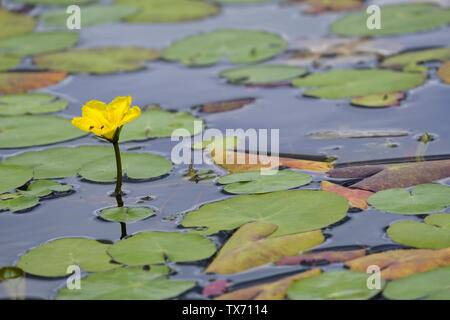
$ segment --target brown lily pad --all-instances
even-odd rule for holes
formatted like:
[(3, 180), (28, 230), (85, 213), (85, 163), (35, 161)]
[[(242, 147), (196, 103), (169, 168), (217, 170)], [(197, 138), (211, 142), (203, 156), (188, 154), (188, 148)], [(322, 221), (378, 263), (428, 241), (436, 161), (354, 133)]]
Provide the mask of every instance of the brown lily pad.
[(374, 254), (352, 260), (345, 263), (351, 270), (365, 272), (370, 265), (376, 265), (380, 267), (382, 278), (389, 280), (399, 279), (413, 274), (422, 272), (441, 267), (450, 265), (450, 248), (447, 248), (439, 250), (416, 249), (396, 250)]
[(446, 83), (450, 84), (450, 61), (447, 61), (440, 67), (437, 73), (438, 77), (441, 79)]
[(357, 9), (363, 6), (363, 2), (359, 0), (331, 0), (333, 1), (327, 0), (293, 0), (288, 4), (304, 4), (302, 3), (309, 4), (310, 8), (304, 12), (311, 14), (318, 14), (331, 11), (332, 12), (349, 11), (347, 10)]
[(331, 263), (343, 262), (365, 256), (366, 254), (366, 249), (356, 249), (358, 250), (338, 251), (328, 251), (316, 252), (308, 254), (297, 255), (295, 256), (285, 257), (277, 261), (275, 264), (279, 266), (284, 265), (297, 265), (302, 263), (302, 262), (314, 264), (320, 261), (327, 261)]
[(219, 102), (207, 103), (201, 105), (201, 109), (200, 110), (201, 112), (210, 113), (215, 113), (229, 111), (239, 109), (253, 102), (257, 99), (253, 98), (245, 98), (243, 99), (239, 99), (223, 101)]
[(450, 177), (450, 160), (439, 160), (437, 161), (413, 162), (407, 163), (384, 165), (373, 165), (355, 166), (339, 168), (335, 168), (329, 172), (330, 176), (334, 178), (364, 178), (363, 180), (350, 186), (354, 188), (377, 192), (383, 190), (395, 188), (403, 188), (428, 183), (445, 178)]
[(405, 94), (402, 92), (395, 92), (397, 93), (375, 94), (352, 98), (350, 102), (353, 105), (363, 107), (382, 107), (399, 106), (401, 100), (405, 99)]
[(63, 80), (67, 76), (67, 72), (10, 72), (8, 73), (0, 73), (0, 94), (10, 94), (25, 93), (25, 92), (42, 88), (53, 85)]
[(321, 269), (314, 269), (308, 271), (299, 273), (292, 276), (286, 277), (280, 280), (250, 287), (234, 291), (220, 296), (215, 298), (215, 300), (283, 300), (286, 298), (286, 294), (287, 290), (293, 281), (307, 278), (321, 274)]
[(202, 295), (207, 297), (210, 296), (216, 296), (224, 293), (229, 285), (229, 282), (226, 280), (220, 279), (222, 280), (216, 280), (211, 282), (203, 289), (202, 294)]
[(269, 223), (257, 222), (252, 222), (246, 224), (239, 228), (225, 244), (212, 262), (204, 272), (209, 273), (232, 274), (253, 268), (268, 263), (275, 261), (285, 256), (290, 256), (298, 253), (299, 251), (311, 248), (323, 242), (324, 238), (320, 230), (267, 238), (278, 229), (278, 226)]
[(344, 196), (348, 200), (350, 207), (354, 208), (363, 209), (363, 210), (368, 207), (367, 200), (374, 192), (369, 191), (365, 190), (347, 188), (327, 181), (321, 181), (321, 190), (326, 191), (332, 192)]

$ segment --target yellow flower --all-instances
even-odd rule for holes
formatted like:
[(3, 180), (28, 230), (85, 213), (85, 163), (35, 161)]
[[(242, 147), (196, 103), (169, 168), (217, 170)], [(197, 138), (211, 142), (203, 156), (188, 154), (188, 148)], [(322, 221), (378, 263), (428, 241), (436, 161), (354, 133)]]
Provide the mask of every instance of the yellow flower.
[(84, 131), (91, 132), (98, 136), (100, 136), (112, 142), (117, 130), (121, 128), (124, 124), (132, 121), (140, 116), (141, 112), (140, 108), (136, 106), (130, 108), (132, 101), (132, 97), (128, 96), (129, 97), (117, 97), (112, 102), (107, 105), (101, 101), (93, 100), (86, 103), (82, 109), (82, 117), (75, 118), (72, 120), (72, 124)]

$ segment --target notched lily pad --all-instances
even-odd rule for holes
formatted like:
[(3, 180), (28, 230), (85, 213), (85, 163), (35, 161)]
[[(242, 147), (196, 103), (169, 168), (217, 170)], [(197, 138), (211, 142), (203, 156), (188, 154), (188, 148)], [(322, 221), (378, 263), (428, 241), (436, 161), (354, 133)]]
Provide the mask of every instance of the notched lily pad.
[(6, 73), (0, 73), (0, 94), (14, 94), (21, 93), (46, 87), (56, 84), (66, 78), (67, 73), (63, 72), (10, 72)]
[(283, 170), (281, 171), (267, 171), (263, 172), (257, 171), (253, 171), (241, 173), (236, 173), (221, 177), (218, 181), (218, 183), (227, 185), (223, 189), (229, 193), (238, 194), (251, 194), (264, 193), (285, 190), (296, 188), (310, 183), (312, 180), (311, 176), (306, 174), (289, 170)]
[(233, 29), (218, 29), (218, 30), (191, 36), (175, 42), (163, 50), (163, 57), (169, 61), (179, 61), (188, 66), (200, 66), (213, 65), (220, 61), (223, 57), (227, 57), (232, 63), (238, 64), (253, 63), (269, 59), (275, 56), (284, 50), (287, 46), (287, 42), (277, 35), (268, 32)]
[(109, 245), (103, 244), (95, 240), (80, 238), (64, 238), (51, 241), (43, 244), (36, 248), (33, 248), (21, 257), (18, 263), (18, 267), (22, 268), (27, 273), (39, 276), (48, 277), (60, 277), (68, 275), (67, 268), (72, 265), (76, 264), (82, 269), (88, 272), (99, 272), (114, 269), (120, 265), (110, 263), (111, 258), (106, 251)]
[(147, 207), (115, 207), (111, 208), (105, 209), (101, 211), (100, 217), (105, 220), (115, 222), (130, 223), (142, 220), (151, 216), (154, 215), (154, 211)]
[(10, 37), (23, 35), (31, 32), (35, 27), (37, 23), (36, 20), (29, 16), (8, 11), (0, 8), (0, 39)]
[(402, 221), (392, 224), (387, 230), (387, 235), (394, 241), (398, 243), (417, 248), (430, 249), (438, 249), (450, 247), (450, 214), (446, 213), (440, 213), (425, 217), (424, 223), (413, 221)]
[(58, 98), (54, 95), (43, 93), (32, 93), (28, 94), (24, 94), (0, 96), (0, 115), (14, 115), (41, 114), (57, 112), (66, 109), (69, 103), (65, 100), (55, 100)]
[(158, 51), (151, 49), (136, 47), (98, 47), (94, 48), (79, 48), (66, 51), (45, 54), (34, 57), (33, 60), (39, 68), (48, 69), (58, 71), (63, 71), (76, 74), (80, 73), (97, 74), (102, 74), (115, 73), (121, 71), (126, 71), (126, 72), (139, 70), (145, 68), (143, 62), (157, 59), (161, 56)]
[(405, 99), (406, 95), (402, 92), (394, 92), (396, 93), (376, 94), (357, 97), (351, 99), (351, 104), (356, 106), (365, 107), (382, 107), (399, 106), (401, 100)]
[(0, 163), (0, 194), (11, 190), (20, 187), (32, 179), (33, 175), (33, 170), (25, 166), (13, 165), (5, 165), (4, 163)]
[[(387, 58), (382, 62), (381, 66), (384, 67), (398, 69), (404, 69), (405, 71), (422, 72), (427, 72), (427, 67), (417, 65), (420, 63), (432, 61), (439, 61), (443, 62), (449, 60), (450, 60), (450, 48), (434, 48), (436, 49), (431, 49), (409, 52), (404, 53), (400, 54)], [(448, 14), (450, 17), (450, 9)]]
[(248, 222), (256, 221), (270, 223), (279, 227), (270, 237), (316, 230), (323, 228), (344, 218), (348, 209), (347, 200), (342, 196), (323, 191), (299, 190), (297, 191), (280, 191), (266, 194), (237, 196), (221, 201), (211, 203), (204, 205), (197, 210), (188, 213), (182, 223), (182, 227), (189, 227), (206, 228), (206, 230), (192, 230), (191, 232), (207, 235), (215, 234), (221, 230), (232, 230)]
[(422, 84), (426, 79), (426, 75), (392, 71), (391, 70), (369, 69), (364, 70), (336, 70), (320, 73), (310, 75), (303, 78), (293, 80), (292, 85), (300, 87), (315, 87), (304, 92), (305, 96), (317, 97), (331, 99), (337, 99), (374, 94), (381, 94), (392, 93), (413, 88)]
[(380, 191), (368, 198), (368, 203), (376, 208), (376, 209), (392, 213), (403, 214), (424, 214), (439, 211), (450, 205), (450, 187), (437, 184), (422, 184), (412, 188), (411, 192), (405, 189), (397, 188)]
[(220, 73), (220, 76), (228, 79), (229, 83), (245, 85), (256, 84), (268, 84), (288, 81), (301, 76), (308, 72), (306, 68), (286, 65), (260, 65), (256, 66), (250, 66), (237, 68), (226, 70)]
[(215, 244), (210, 240), (199, 235), (178, 233), (179, 232), (142, 232), (131, 237), (117, 242), (109, 248), (108, 253), (113, 257), (115, 261), (131, 266), (136, 266), (154, 264), (165, 264), (166, 258), (170, 261), (177, 262), (185, 262), (201, 260), (208, 258), (214, 254), (216, 250)]

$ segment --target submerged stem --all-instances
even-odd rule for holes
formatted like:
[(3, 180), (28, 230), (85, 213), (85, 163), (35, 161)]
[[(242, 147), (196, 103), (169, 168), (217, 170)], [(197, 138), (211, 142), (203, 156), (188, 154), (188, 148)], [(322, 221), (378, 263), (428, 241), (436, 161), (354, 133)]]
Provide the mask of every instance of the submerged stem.
[(123, 177), (122, 168), (121, 155), (118, 141), (114, 141), (113, 144), (115, 153), (117, 170), (117, 175), (116, 186), (114, 194), (116, 198), (118, 207), (123, 207), (122, 192), (122, 175)]

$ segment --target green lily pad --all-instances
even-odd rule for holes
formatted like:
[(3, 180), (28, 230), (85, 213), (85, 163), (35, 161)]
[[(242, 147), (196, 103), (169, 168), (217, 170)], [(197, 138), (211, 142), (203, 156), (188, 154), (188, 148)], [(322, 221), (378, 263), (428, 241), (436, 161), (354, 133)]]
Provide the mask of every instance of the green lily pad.
[(38, 32), (25, 35), (0, 40), (0, 54), (9, 54), (19, 56), (26, 56), (39, 54), (67, 49), (73, 46), (78, 42), (79, 36), (77, 32)]
[(289, 170), (283, 170), (281, 171), (265, 172), (264, 176), (260, 171), (255, 171), (236, 173), (221, 177), (218, 181), (221, 184), (227, 184), (224, 189), (227, 192), (235, 194), (247, 194), (264, 193), (285, 190), (299, 187), (310, 183), (312, 181), (312, 177), (306, 174)]
[[(137, 8), (130, 6), (101, 5), (100, 5), (90, 5), (92, 6), (81, 7), (81, 28), (118, 21), (136, 12)], [(55, 10), (44, 13), (41, 17), (43, 24), (47, 26), (60, 27), (66, 28), (66, 26), (68, 15), (65, 9)]]
[(120, 268), (105, 272), (93, 274), (90, 274), (86, 277), (82, 279), (82, 285), (80, 290), (70, 290), (65, 287), (61, 289), (56, 297), (57, 300), (159, 300), (172, 298), (179, 295), (195, 286), (195, 281), (180, 281), (170, 280), (165, 275), (169, 272), (159, 269), (162, 267), (152, 266), (150, 270), (145, 270), (141, 268)]
[(6, 71), (11, 69), (16, 66), (21, 62), (21, 58), (19, 57), (7, 55), (1, 55), (0, 53), (0, 71)]
[(324, 191), (300, 190), (298, 191), (280, 191), (266, 194), (237, 196), (225, 200), (207, 204), (187, 214), (182, 223), (182, 227), (208, 228), (204, 230), (192, 230), (192, 232), (207, 235), (215, 234), (221, 230), (232, 230), (248, 222), (257, 221), (275, 224), (278, 228), (270, 237), (303, 232), (321, 229), (341, 220), (345, 217), (348, 209), (348, 204), (345, 198), (336, 194)]
[(414, 274), (407, 277), (392, 281), (388, 283), (383, 293), (386, 298), (396, 300), (412, 300), (416, 299), (437, 300), (450, 300), (450, 266), (443, 267), (423, 272)]
[(227, 4), (252, 4), (258, 3), (277, 2), (281, 2), (286, 0), (214, 0), (214, 2), (215, 2), (226, 5)]
[(422, 184), (412, 188), (411, 192), (405, 189), (399, 188), (391, 189), (380, 191), (368, 198), (368, 203), (376, 208), (376, 209), (392, 213), (403, 214), (424, 214), (439, 211), (450, 205), (450, 189), (449, 187), (437, 184)]
[(50, 277), (60, 277), (68, 275), (67, 268), (72, 265), (77, 265), (86, 272), (99, 272), (114, 269), (120, 265), (110, 263), (111, 258), (106, 251), (110, 246), (91, 239), (79, 238), (64, 238), (51, 241), (43, 244), (36, 248), (32, 249), (22, 256), (18, 263), (18, 267), (22, 268), (27, 273), (39, 276)]
[(97, 0), (11, 0), (14, 2), (37, 5), (61, 6), (78, 5), (80, 5), (90, 3), (95, 1)]
[(22, 116), (0, 117), (0, 148), (18, 148), (34, 146), (45, 145), (75, 139), (86, 135), (86, 133), (73, 126), (70, 120), (54, 116), (32, 116), (26, 115)]
[[(377, 295), (382, 289), (368, 289), (367, 282), (369, 274), (361, 272), (349, 271), (336, 271), (326, 272), (312, 277), (294, 281), (289, 287), (287, 293), (289, 299), (294, 300), (367, 300)], [(384, 281), (381, 280), (383, 288), (384, 285)]]
[(154, 215), (154, 211), (147, 207), (115, 207), (102, 210), (100, 217), (108, 221), (117, 222), (130, 223), (145, 219), (153, 215)]
[(135, 47), (99, 47), (97, 48), (79, 48), (66, 51), (45, 54), (34, 57), (33, 60), (38, 67), (51, 70), (64, 71), (76, 74), (80, 73), (99, 74), (115, 73), (121, 71), (129, 72), (146, 68), (143, 62), (157, 59), (161, 56), (157, 50)]
[(23, 94), (0, 96), (0, 115), (14, 115), (37, 114), (49, 113), (62, 111), (62, 110), (66, 109), (69, 103), (65, 100), (60, 100), (54, 101), (58, 98), (54, 95), (43, 93), (31, 93), (29, 94)]
[[(129, 179), (147, 179), (159, 177), (166, 174), (172, 170), (173, 166), (170, 160), (164, 158), (158, 155), (143, 153), (121, 153), (123, 172)], [(117, 178), (117, 173), (115, 156), (109, 156), (92, 161), (82, 166), (79, 173), (86, 180), (98, 182), (115, 182)]]
[(211, 151), (216, 149), (220, 150), (233, 149), (241, 143), (237, 137), (224, 137), (222, 138), (215, 138), (195, 143), (192, 145), (192, 149), (206, 149), (207, 151)]
[(29, 209), (34, 207), (38, 205), (39, 203), (39, 198), (36, 196), (30, 195), (28, 196), (20, 196), (16, 198), (1, 200), (0, 201), (0, 210), (10, 210), (11, 212), (15, 212)]
[(383, 36), (417, 32), (431, 30), (450, 23), (450, 9), (442, 8), (433, 4), (419, 3), (413, 4), (382, 6), (380, 12), (382, 25), (381, 29), (372, 29), (367, 28), (367, 20), (369, 16), (366, 12), (366, 9), (356, 12), (348, 14), (331, 25), (331, 31), (337, 34), (345, 36)]
[[(423, 66), (418, 66), (418, 63), (433, 61), (439, 61), (444, 62), (450, 59), (450, 48), (434, 48), (436, 49), (421, 50), (419, 51), (409, 52), (393, 56), (386, 59), (382, 62), (381, 66), (386, 67), (398, 68), (402, 68), (406, 71), (416, 71), (420, 72), (427, 71), (427, 68)], [(450, 10), (448, 14), (450, 15)]]
[(29, 16), (8, 11), (0, 8), (0, 39), (10, 37), (23, 35), (32, 32), (35, 27), (37, 23), (36, 20)]
[(37, 180), (35, 181), (31, 182), (26, 191), (20, 191), (20, 193), (25, 195), (43, 197), (49, 195), (54, 192), (66, 192), (72, 190), (72, 187), (69, 185), (64, 185), (54, 181), (48, 180)]
[(0, 163), (0, 194), (11, 190), (21, 186), (28, 182), (28, 181), (32, 179), (33, 175), (33, 171), (29, 168), (25, 166), (13, 165), (5, 165), (4, 163)]
[(337, 99), (367, 95), (372, 94), (381, 94), (397, 92), (413, 88), (422, 84), (426, 79), (426, 75), (420, 74), (414, 74), (403, 72), (399, 72), (388, 70), (371, 69), (369, 70), (335, 70), (311, 75), (301, 78), (293, 80), (292, 85), (300, 87), (316, 87), (308, 90), (303, 94), (306, 96), (318, 97), (332, 99)]
[(350, 104), (362, 107), (380, 107), (399, 106), (401, 100), (405, 99), (405, 94), (401, 92), (397, 92), (395, 93), (375, 94), (352, 98)]
[(108, 156), (113, 156), (114, 154), (113, 148), (109, 146), (80, 146), (78, 147), (63, 147), (51, 148), (40, 151), (33, 151), (20, 154), (9, 158), (2, 162), (3, 164), (10, 165), (19, 165), (31, 168), (35, 179), (40, 179), (63, 178), (72, 176), (76, 176), (83, 165)]
[(203, 128), (203, 123), (198, 128), (194, 125), (195, 121), (203, 121), (186, 112), (176, 112), (176, 113), (160, 110), (149, 110), (142, 112), (140, 117), (125, 126), (122, 131), (120, 137), (120, 142), (137, 141), (141, 141), (153, 138), (171, 137), (174, 130), (179, 129), (186, 129), (190, 135), (194, 135), (200, 132)]
[(187, 21), (200, 19), (217, 14), (220, 10), (218, 7), (205, 1), (179, 0), (118, 0), (115, 4), (122, 5), (128, 5), (138, 7), (138, 12), (126, 18), (126, 21), (132, 23), (150, 23)]
[(216, 246), (212, 241), (199, 235), (189, 234), (185, 234), (177, 232), (142, 232), (131, 237), (117, 242), (109, 248), (108, 253), (112, 256), (115, 261), (131, 266), (147, 265), (152, 264), (165, 264), (166, 258), (170, 261), (175, 262), (185, 262), (202, 260), (210, 257), (216, 252)]
[(424, 223), (413, 221), (402, 221), (392, 224), (387, 230), (387, 235), (394, 241), (398, 243), (417, 248), (432, 249), (438, 249), (450, 247), (450, 214), (446, 213), (441, 213), (428, 216), (425, 218)]
[(235, 29), (220, 29), (213, 31), (197, 35), (190, 36), (175, 42), (170, 46), (165, 48), (163, 52), (163, 57), (169, 61), (179, 61), (188, 66), (199, 66), (212, 65), (218, 63), (225, 55), (232, 63), (239, 64), (252, 63), (270, 59), (286, 49), (287, 42), (279, 36), (275, 34), (262, 31), (255, 31)]
[(306, 68), (294, 66), (282, 65), (260, 65), (256, 66), (250, 66), (226, 70), (220, 73), (221, 77), (227, 78), (230, 83), (237, 84), (262, 84), (275, 83), (292, 80), (305, 74), (308, 72)]

